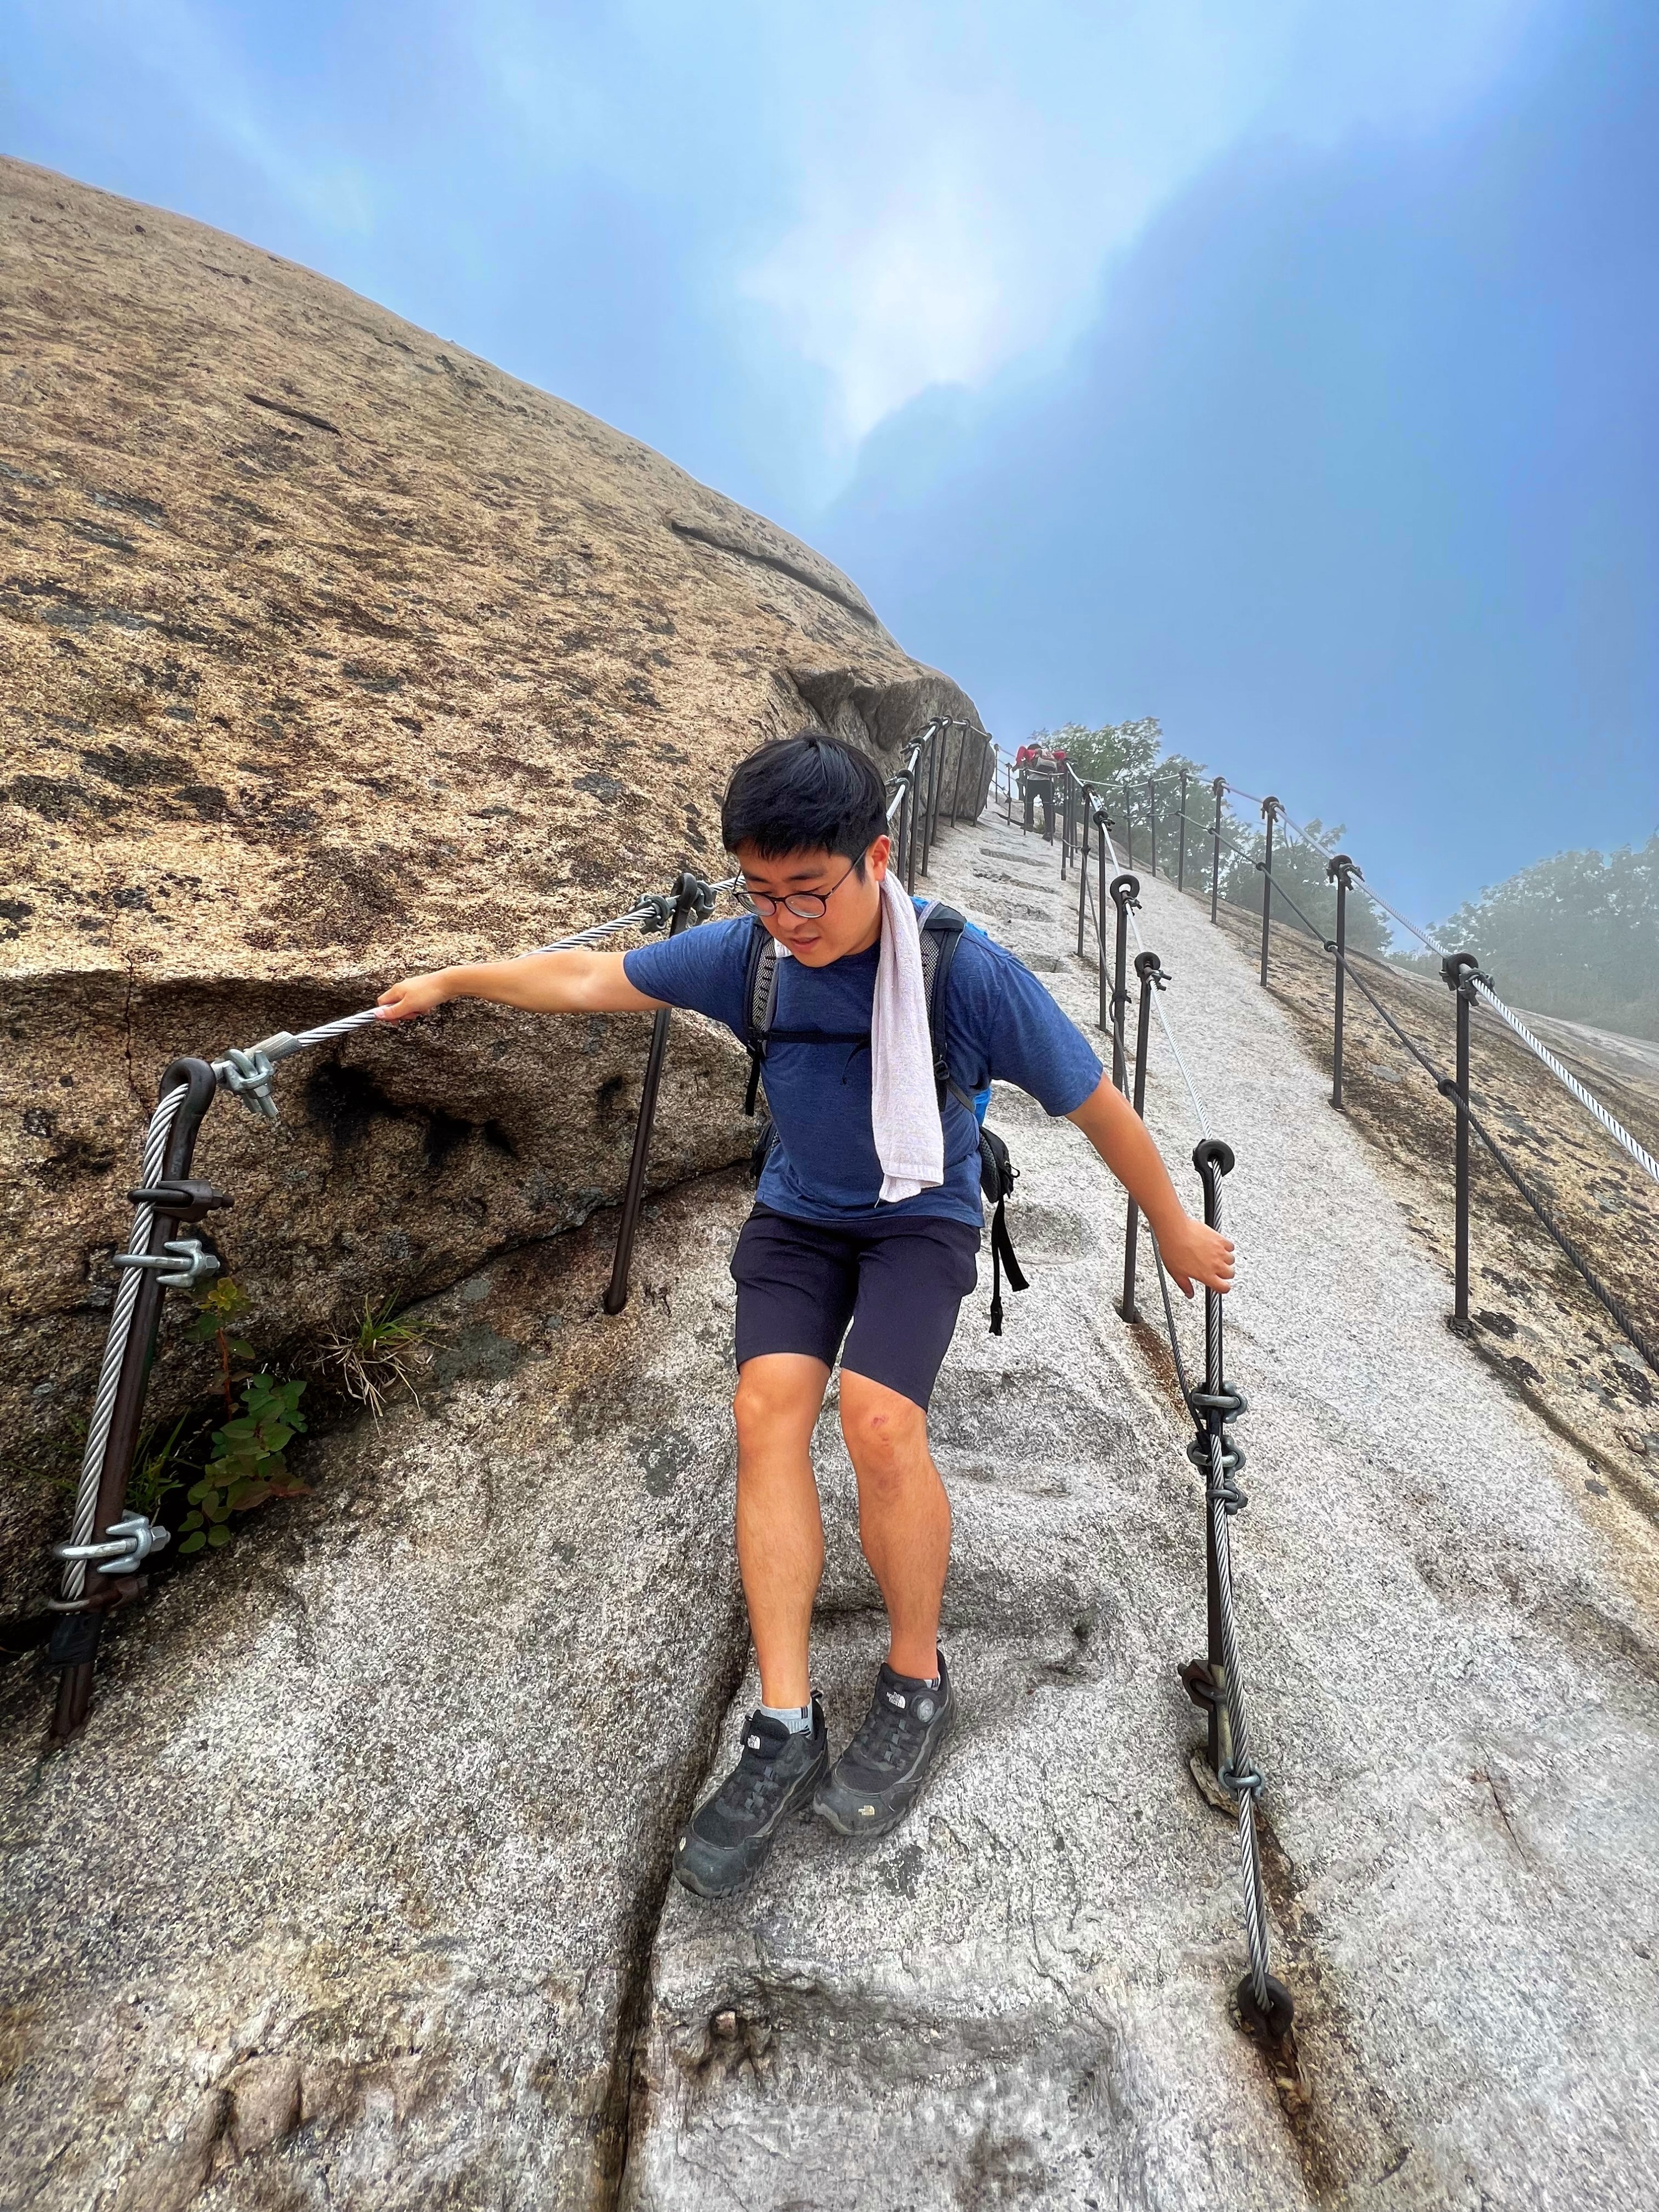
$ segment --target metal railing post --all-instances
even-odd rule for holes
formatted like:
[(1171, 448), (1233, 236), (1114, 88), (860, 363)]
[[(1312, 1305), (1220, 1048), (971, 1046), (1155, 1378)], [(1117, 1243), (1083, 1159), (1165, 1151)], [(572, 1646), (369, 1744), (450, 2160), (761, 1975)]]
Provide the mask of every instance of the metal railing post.
[[(160, 1279), (169, 1242), (180, 1240), (182, 1223), (199, 1220), (206, 1209), (228, 1203), (222, 1194), (188, 1181), (198, 1132), (217, 1088), (214, 1068), (198, 1058), (183, 1058), (167, 1066), (158, 1086), (158, 1101), (183, 1087), (185, 1094), (167, 1131), (161, 1176), (151, 1188), (159, 1199), (167, 1187), (176, 1186), (173, 1211), (155, 1203), (149, 1240), (141, 1256), (155, 1263), (140, 1271), (107, 1428), (89, 1537), (98, 1542), (123, 1518), (132, 1462), (139, 1437), (159, 1319), (167, 1291)], [(61, 1746), (79, 1732), (90, 1710), (99, 1643), (107, 1614), (143, 1590), (138, 1575), (105, 1574), (88, 1567), (78, 1596), (58, 1602), (46, 1664), (61, 1670), (48, 1743)], [(199, 1212), (185, 1193), (201, 1193)]]
[(1134, 864), (1133, 848), (1133, 817), (1130, 788), (1127, 783), (1123, 787), (1123, 826), (1126, 867), (1133, 868)]
[(933, 830), (934, 774), (936, 763), (937, 723), (931, 725), (924, 736), (922, 754), (918, 764), (919, 787), (921, 797), (921, 817), (922, 842), (921, 872), (924, 878), (929, 873)]
[(1352, 876), (1357, 872), (1349, 856), (1339, 853), (1328, 862), (1327, 877), (1336, 884), (1335, 955), (1333, 1076), (1331, 1102), (1334, 1108), (1342, 1109), (1343, 1065), (1345, 1023), (1346, 898)]
[[(1212, 1510), (1206, 1510), (1207, 1719), (1209, 1762), (1218, 1777), (1232, 1765), (1231, 1734), (1227, 1698), (1228, 1679), (1220, 1584), (1221, 1566)], [(1217, 1293), (1206, 1288), (1204, 1294), (1206, 1326), (1205, 1424), (1211, 1437), (1220, 1437), (1224, 1454), (1237, 1450), (1225, 1434), (1222, 1408), (1225, 1397), (1223, 1332), (1224, 1303)], [(1210, 1139), (1194, 1149), (1224, 1174), (1231, 1171), (1235, 1156), (1221, 1140)], [(1213, 1228), (1218, 1225), (1218, 1180), (1200, 1167), (1204, 1189), (1206, 1224)]]
[(1225, 780), (1218, 775), (1213, 781), (1214, 817), (1212, 835), (1212, 855), (1210, 917), (1212, 925), (1218, 924), (1221, 836)]
[[(1140, 985), (1138, 1016), (1136, 1056), (1132, 1103), (1136, 1115), (1145, 1121), (1146, 1074), (1153, 989), (1164, 988), (1158, 955), (1147, 950), (1138, 954), (1133, 966)], [(1126, 1323), (1141, 1321), (1135, 1297), (1139, 1212), (1133, 1198), (1127, 1199), (1122, 1291), (1118, 1310)]]
[(1096, 903), (1098, 1000), (1098, 1026), (1103, 1031), (1108, 1027), (1109, 1006), (1108, 965), (1106, 953), (1106, 939), (1108, 836), (1108, 818), (1101, 812), (1098, 817), (1099, 834)]
[(1090, 834), (1092, 824), (1091, 791), (1085, 786), (1082, 799), (1080, 848), (1078, 869), (1079, 893), (1078, 913), (1077, 953), (1079, 959), (1083, 957), (1085, 929), (1085, 912), (1089, 884), (1089, 853)]
[[(611, 1274), (603, 1302), (604, 1310), (611, 1316), (621, 1313), (627, 1303), (631, 1259), (643, 1197), (655, 1110), (669, 1036), (672, 1010), (665, 1006), (654, 1017)], [(683, 872), (675, 884), (675, 902), (668, 934), (678, 934), (693, 919), (702, 919), (713, 907), (713, 894), (706, 883), (689, 872)]]
[(1131, 907), (1139, 908), (1139, 879), (1127, 872), (1115, 877), (1109, 888), (1116, 912), (1113, 990), (1111, 1006), (1112, 1054), (1112, 1082), (1121, 1092), (1127, 1091), (1124, 1024), (1128, 994), (1126, 980), (1128, 915)]
[(900, 823), (903, 864), (902, 872), (907, 893), (914, 896), (916, 873), (916, 789), (915, 763), (904, 781)]
[(1266, 842), (1263, 868), (1263, 891), (1260, 973), (1260, 981), (1264, 988), (1267, 985), (1268, 975), (1273, 883), (1272, 872), (1274, 823), (1280, 805), (1275, 797), (1269, 796), (1261, 802), (1261, 810), (1266, 823)]
[(1473, 996), (1468, 977), (1479, 972), (1477, 956), (1468, 951), (1443, 957), (1441, 973), (1456, 999), (1455, 1078), (1449, 1090), (1457, 1111), (1455, 1145), (1455, 1229), (1453, 1325), (1463, 1330), (1468, 1328), (1470, 1164), (1470, 1036)]
[(1158, 816), (1155, 778), (1149, 775), (1147, 781), (1150, 826), (1150, 872), (1154, 880), (1158, 875)]
[(1184, 893), (1186, 836), (1188, 825), (1186, 813), (1188, 777), (1187, 772), (1182, 771), (1181, 776), (1178, 853), (1177, 857), (1177, 890)]

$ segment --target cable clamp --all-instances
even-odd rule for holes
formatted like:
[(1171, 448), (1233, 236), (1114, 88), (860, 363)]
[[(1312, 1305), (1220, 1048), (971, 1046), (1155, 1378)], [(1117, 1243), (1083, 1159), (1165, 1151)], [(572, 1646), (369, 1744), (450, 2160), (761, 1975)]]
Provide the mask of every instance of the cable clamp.
[(649, 933), (667, 927), (673, 916), (674, 901), (671, 896), (652, 892), (641, 893), (635, 905), (645, 911), (638, 925), (641, 933)]
[(1188, 1390), (1188, 1403), (1196, 1414), (1200, 1412), (1218, 1412), (1224, 1424), (1249, 1412), (1249, 1401), (1242, 1393), (1224, 1386), (1221, 1389), (1212, 1392), (1201, 1389)]
[(1218, 1771), (1217, 1778), (1224, 1790), (1236, 1797), (1258, 1799), (1265, 1790), (1265, 1780), (1260, 1771), (1253, 1766), (1239, 1769), (1226, 1762)]
[[(64, 1563), (82, 1562), (104, 1574), (118, 1577), (137, 1571), (152, 1554), (166, 1547), (170, 1540), (169, 1532), (137, 1512), (130, 1511), (109, 1527), (104, 1540), (80, 1545), (66, 1541), (52, 1547), (52, 1556)], [(83, 1609), (86, 1601), (60, 1602), (53, 1610)]]
[(161, 1254), (118, 1253), (113, 1255), (112, 1265), (154, 1273), (163, 1289), (188, 1289), (221, 1270), (221, 1261), (197, 1238), (184, 1238), (166, 1242)]
[(246, 1048), (230, 1048), (222, 1060), (213, 1062), (213, 1071), (220, 1085), (261, 1117), (275, 1123), (280, 1117), (270, 1088), (276, 1063), (299, 1048), (293, 1034), (281, 1030)]
[[(1223, 1480), (1229, 1479), (1246, 1464), (1247, 1456), (1243, 1448), (1231, 1437), (1224, 1436), (1220, 1440), (1220, 1458)], [(1200, 1473), (1208, 1477), (1212, 1470), (1212, 1449), (1209, 1434), (1206, 1428), (1187, 1446), (1187, 1457)]]
[(126, 1194), (130, 1204), (148, 1206), (156, 1212), (177, 1222), (199, 1222), (209, 1211), (231, 1206), (232, 1200), (206, 1182), (178, 1177), (153, 1186), (131, 1188)]

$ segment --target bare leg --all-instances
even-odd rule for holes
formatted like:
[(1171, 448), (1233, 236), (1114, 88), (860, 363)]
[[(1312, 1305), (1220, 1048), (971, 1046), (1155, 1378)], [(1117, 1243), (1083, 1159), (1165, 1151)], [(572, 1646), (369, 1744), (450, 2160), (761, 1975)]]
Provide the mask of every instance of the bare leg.
[(926, 1413), (911, 1401), (869, 1378), (842, 1370), (841, 1387), (841, 1424), (858, 1480), (860, 1543), (882, 1592), (890, 1620), (890, 1664), (901, 1674), (927, 1679), (935, 1673), (939, 1610), (950, 1553), (951, 1522), (948, 1498), (928, 1449)]
[(734, 1401), (738, 1444), (737, 1534), (739, 1564), (765, 1705), (803, 1706), (809, 1697), (808, 1649), (811, 1615), (824, 1561), (823, 1527), (810, 1455), (810, 1442), (830, 1374), (823, 1362), (805, 1355), (777, 1352), (744, 1361)]

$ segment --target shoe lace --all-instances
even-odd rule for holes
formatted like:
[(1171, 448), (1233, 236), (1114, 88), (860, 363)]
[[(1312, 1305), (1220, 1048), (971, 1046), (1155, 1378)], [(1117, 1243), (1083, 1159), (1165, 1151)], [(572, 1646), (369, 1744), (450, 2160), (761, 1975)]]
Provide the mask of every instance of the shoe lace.
[(717, 1792), (715, 1802), (723, 1814), (738, 1820), (754, 1819), (765, 1812), (782, 1785), (778, 1771), (781, 1759), (763, 1759), (745, 1747), (739, 1761)]
[(921, 1727), (907, 1708), (902, 1711), (888, 1704), (884, 1692), (879, 1691), (856, 1735), (853, 1748), (861, 1762), (883, 1771), (908, 1765), (911, 1738)]

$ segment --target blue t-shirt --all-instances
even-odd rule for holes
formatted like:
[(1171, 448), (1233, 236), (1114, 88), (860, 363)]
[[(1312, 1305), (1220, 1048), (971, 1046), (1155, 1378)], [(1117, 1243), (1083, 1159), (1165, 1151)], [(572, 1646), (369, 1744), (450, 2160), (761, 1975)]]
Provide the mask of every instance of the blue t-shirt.
[[(760, 1180), (758, 1200), (784, 1216), (833, 1225), (876, 1216), (882, 1175), (872, 1127), (872, 1057), (867, 1045), (777, 1042), (768, 1047), (764, 1085), (777, 1135)], [(945, 988), (941, 1036), (955, 1085), (971, 1097), (997, 1078), (1030, 1092), (1053, 1116), (1069, 1113), (1091, 1095), (1102, 1076), (1101, 1064), (1081, 1033), (1021, 961), (970, 926), (963, 933)], [(741, 915), (630, 950), (623, 957), (627, 979), (643, 994), (720, 1021), (746, 1043), (745, 982), (753, 920)], [(869, 1030), (879, 949), (874, 947), (817, 969), (781, 957), (774, 1028), (860, 1033)], [(935, 1216), (981, 1224), (978, 1127), (974, 1115), (947, 1094), (943, 1109), (945, 1170), (944, 1184), (878, 1210), (880, 1218)]]

